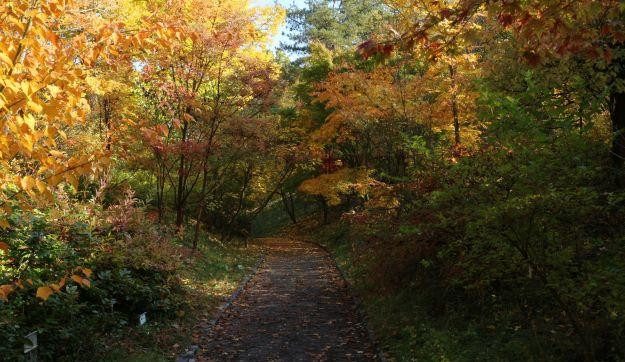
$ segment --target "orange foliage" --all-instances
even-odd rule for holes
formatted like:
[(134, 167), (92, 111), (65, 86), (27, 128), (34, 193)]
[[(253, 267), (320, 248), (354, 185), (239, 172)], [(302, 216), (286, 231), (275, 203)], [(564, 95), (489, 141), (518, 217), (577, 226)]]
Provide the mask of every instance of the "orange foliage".
[[(472, 89), (472, 81), (476, 76), (476, 59), (472, 54), (454, 57), (447, 57), (444, 62), (438, 62), (427, 68), (423, 74), (408, 74), (402, 64), (395, 66), (379, 66), (370, 71), (354, 69), (332, 73), (327, 80), (319, 85), (316, 94), (317, 100), (324, 103), (332, 112), (320, 129), (313, 135), (313, 139), (321, 143), (333, 140), (340, 143), (346, 140), (352, 140), (372, 123), (385, 122), (389, 128), (395, 127), (393, 123), (408, 120), (435, 130), (452, 130), (452, 117), (451, 96), (456, 95), (460, 120), (461, 124), (470, 125), (475, 117), (474, 101), (478, 94)], [(453, 84), (449, 74), (449, 65), (455, 68), (455, 77)]]

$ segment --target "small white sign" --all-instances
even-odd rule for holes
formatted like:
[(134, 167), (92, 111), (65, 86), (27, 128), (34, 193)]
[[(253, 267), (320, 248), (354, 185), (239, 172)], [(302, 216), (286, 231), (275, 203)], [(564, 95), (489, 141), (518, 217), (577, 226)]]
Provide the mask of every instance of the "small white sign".
[(139, 326), (143, 326), (147, 321), (147, 316), (145, 312), (139, 315)]
[(24, 337), (28, 340), (24, 345), (24, 354), (30, 353), (38, 347), (37, 334), (37, 333), (38, 332), (34, 331)]

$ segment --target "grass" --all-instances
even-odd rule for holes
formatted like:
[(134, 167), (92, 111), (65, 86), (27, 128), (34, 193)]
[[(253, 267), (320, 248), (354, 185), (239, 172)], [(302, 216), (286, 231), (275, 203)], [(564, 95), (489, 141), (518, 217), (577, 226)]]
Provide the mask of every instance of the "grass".
[(115, 362), (156, 362), (173, 360), (190, 345), (197, 343), (201, 333), (201, 328), (209, 322), (215, 310), (236, 288), (241, 280), (250, 273), (260, 254), (261, 249), (252, 242), (248, 248), (242, 248), (236, 241), (225, 247), (216, 243), (206, 242), (201, 244), (197, 253), (188, 261), (180, 272), (180, 277), (187, 300), (186, 307), (178, 313), (178, 319), (156, 318), (149, 320), (147, 325), (140, 327), (136, 326), (125, 330), (122, 335), (115, 336), (102, 352), (89, 357), (94, 361)]

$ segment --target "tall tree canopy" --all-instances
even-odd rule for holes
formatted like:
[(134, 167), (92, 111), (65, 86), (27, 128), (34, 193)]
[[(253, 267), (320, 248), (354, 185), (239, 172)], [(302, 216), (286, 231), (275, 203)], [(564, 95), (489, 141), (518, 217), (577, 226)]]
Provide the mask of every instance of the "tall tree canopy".
[(349, 0), (306, 0), (306, 7), (291, 7), (287, 13), (287, 23), (290, 36), (289, 42), (281, 44), (282, 48), (295, 52), (308, 52), (310, 44), (317, 42), (322, 44), (329, 49), (350, 49), (379, 31), (385, 25), (385, 20), (389, 18), (389, 9), (381, 0), (363, 0), (359, 1)]

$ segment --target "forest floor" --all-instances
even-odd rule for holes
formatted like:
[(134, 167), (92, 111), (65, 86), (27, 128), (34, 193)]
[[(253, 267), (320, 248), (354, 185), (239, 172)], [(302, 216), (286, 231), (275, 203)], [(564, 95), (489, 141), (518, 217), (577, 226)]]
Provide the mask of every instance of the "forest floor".
[(102, 351), (95, 352), (87, 361), (110, 362), (163, 362), (175, 360), (187, 346), (197, 344), (202, 336), (201, 330), (207, 327), (218, 307), (233, 292), (244, 277), (251, 272), (262, 251), (260, 245), (254, 244), (244, 249), (242, 240), (236, 240), (226, 247), (207, 241), (200, 244), (198, 252), (185, 263), (180, 273), (181, 280), (187, 302), (183, 315), (173, 320), (169, 317), (163, 318), (148, 318), (148, 323), (140, 328), (135, 326), (124, 329), (117, 335), (106, 336), (102, 344)]
[(287, 239), (272, 238), (263, 240), (263, 245), (267, 253), (266, 259), (244, 290), (200, 343), (198, 361), (276, 361), (328, 361), (340, 360), (369, 361), (377, 359), (372, 343), (359, 319), (355, 304), (350, 296), (345, 282), (328, 254), (314, 245)]

